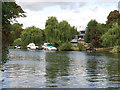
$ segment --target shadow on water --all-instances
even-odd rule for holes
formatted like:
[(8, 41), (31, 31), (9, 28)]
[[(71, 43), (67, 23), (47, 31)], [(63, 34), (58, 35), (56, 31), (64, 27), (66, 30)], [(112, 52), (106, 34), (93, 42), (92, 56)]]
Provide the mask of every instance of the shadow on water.
[(7, 62), (9, 58), (8, 57), (9, 52), (6, 48), (6, 50), (1, 50), (0, 55), (0, 66)]
[(64, 85), (68, 82), (66, 81), (70, 81), (68, 80), (70, 79), (64, 76), (69, 76), (69, 72), (68, 69), (70, 61), (69, 62), (69, 57), (67, 56), (68, 52), (62, 52), (56, 53), (52, 52), (54, 53), (48, 52), (46, 52), (45, 59), (47, 64), (46, 65), (46, 76), (45, 74), (46, 80), (46, 87), (56, 87), (60, 86), (58, 87), (62, 86), (66, 86)]

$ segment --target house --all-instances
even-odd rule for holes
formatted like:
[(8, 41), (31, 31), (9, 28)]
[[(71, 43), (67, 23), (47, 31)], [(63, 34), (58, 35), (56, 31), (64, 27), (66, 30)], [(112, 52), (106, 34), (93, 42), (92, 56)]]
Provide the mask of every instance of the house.
[(72, 42), (72, 46), (78, 46), (78, 42), (77, 39), (72, 39), (71, 44)]
[(81, 44), (85, 45), (86, 44), (84, 40), (85, 30), (81, 30), (80, 32), (79, 30), (79, 35), (75, 35), (75, 40), (74, 38), (71, 42), (73, 47), (74, 46), (79, 46), (77, 45)]
[(79, 35), (77, 35), (74, 37), (78, 40), (84, 40), (85, 30), (81, 30), (83, 31), (79, 31)]
[(85, 30), (81, 30), (80, 32), (79, 30), (78, 40), (78, 44), (81, 44), (85, 45), (84, 37), (85, 33)]

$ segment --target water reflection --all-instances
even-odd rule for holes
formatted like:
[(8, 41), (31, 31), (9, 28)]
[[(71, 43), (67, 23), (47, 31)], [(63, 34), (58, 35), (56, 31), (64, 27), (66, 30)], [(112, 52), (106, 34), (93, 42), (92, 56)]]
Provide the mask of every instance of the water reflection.
[(119, 70), (120, 57), (119, 59), (120, 54), (102, 53), (91, 53), (75, 51), (63, 52), (55, 52), (35, 51), (15, 50), (10, 50), (9, 57), (9, 61), (3, 65), (3, 69), (5, 70), (3, 73), (3, 77), (4, 79), (2, 87), (5, 88), (13, 88), (17, 87), (30, 88), (28, 87), (37, 88), (54, 87), (61, 88), (99, 88), (116, 87), (120, 87), (120, 74)]
[(29, 51), (13, 50), (15, 51), (11, 51), (10, 54), (9, 62), (6, 63), (3, 68), (5, 69), (4, 73), (3, 74), (4, 81), (3, 82), (3, 87), (5, 88), (14, 87), (12, 88), (19, 87), (40, 87), (44, 86), (45, 78), (44, 79), (45, 65), (44, 52), (39, 53), (34, 51)]
[(61, 87), (59, 86), (65, 86), (66, 85), (68, 80), (70, 79), (66, 77), (69, 76), (69, 67), (70, 61), (68, 60), (70, 60), (68, 56), (67, 57), (67, 52), (61, 53), (60, 52), (58, 53), (51, 52), (53, 53), (49, 52), (47, 52), (45, 57), (47, 65), (46, 63), (46, 76), (45, 74), (46, 80), (46, 87), (59, 87), (57, 86)]
[[(119, 56), (114, 54), (109, 53), (86, 53), (88, 57), (89, 56), (87, 59), (87, 70), (88, 70), (86, 78), (87, 77), (91, 77), (86, 79), (89, 81), (89, 85), (93, 87), (96, 86), (96, 83), (98, 87), (118, 87), (120, 83), (119, 84), (120, 80), (119, 82), (120, 79), (119, 72), (118, 68), (119, 70), (119, 66), (118, 64), (120, 63), (120, 59), (116, 56)], [(94, 56), (92, 55), (94, 54)], [(102, 56), (100, 55), (102, 54)]]

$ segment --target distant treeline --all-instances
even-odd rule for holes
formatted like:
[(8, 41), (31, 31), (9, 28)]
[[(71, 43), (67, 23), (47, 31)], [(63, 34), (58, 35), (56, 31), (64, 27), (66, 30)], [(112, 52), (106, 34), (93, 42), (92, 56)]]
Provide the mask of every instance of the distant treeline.
[(66, 21), (65, 20), (60, 22), (59, 24), (58, 20), (55, 18), (57, 17), (49, 17), (47, 21), (46, 19), (45, 29), (43, 30), (38, 28), (34, 26), (25, 28), (26, 29), (22, 29), (22, 24), (16, 23), (11, 25), (10, 29), (11, 29), (10, 33), (12, 37), (11, 36), (10, 43), (12, 45), (20, 45), (24, 47), (25, 49), (28, 44), (33, 42), (34, 43), (37, 45), (41, 45), (45, 42), (53, 43), (54, 44), (58, 46), (62, 44), (62, 43), (69, 42), (74, 38), (76, 37), (74, 36), (78, 34), (77, 30), (73, 25), (73, 27)]
[(88, 44), (92, 47), (107, 47), (120, 46), (120, 15), (119, 11), (115, 10), (113, 11), (111, 11), (108, 16), (107, 19), (106, 24), (103, 24), (99, 23), (95, 20), (91, 20), (88, 24), (86, 28), (86, 33), (84, 37), (85, 41), (86, 42), (91, 44)]

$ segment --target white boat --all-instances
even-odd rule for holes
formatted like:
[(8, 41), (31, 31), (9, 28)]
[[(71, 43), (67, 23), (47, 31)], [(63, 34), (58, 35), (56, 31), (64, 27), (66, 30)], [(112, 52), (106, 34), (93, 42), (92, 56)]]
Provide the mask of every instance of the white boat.
[(43, 43), (45, 44), (41, 47), (45, 50), (54, 51), (58, 50), (57, 49), (57, 48), (50, 45), (50, 43)]
[(27, 49), (33, 49), (34, 50), (38, 48), (39, 47), (34, 45), (36, 44), (33, 43), (29, 43), (31, 44), (27, 45)]
[(52, 46), (48, 46), (47, 50), (48, 49), (50, 51), (56, 51), (57, 49), (57, 48)]
[(21, 49), (22, 48), (18, 45), (17, 45), (13, 48), (17, 49)]

